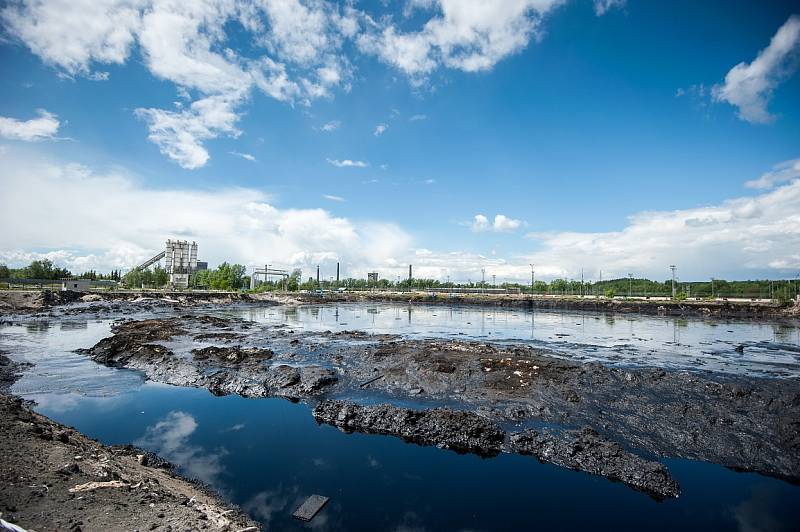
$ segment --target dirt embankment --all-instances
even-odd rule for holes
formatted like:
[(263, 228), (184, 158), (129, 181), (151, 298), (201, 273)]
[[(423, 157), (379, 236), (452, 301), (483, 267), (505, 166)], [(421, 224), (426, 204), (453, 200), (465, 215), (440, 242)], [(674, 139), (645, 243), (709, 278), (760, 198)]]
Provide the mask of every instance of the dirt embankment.
[(4, 314), (27, 313), (34, 313), (53, 306), (66, 304), (80, 301), (81, 297), (86, 295), (79, 292), (69, 291), (62, 292), (47, 290), (25, 291), (3, 290), (0, 293), (0, 315)]
[(320, 295), (311, 293), (299, 294), (298, 299), (307, 302), (370, 302), (477, 306), (491, 308), (514, 308), (544, 310), (567, 310), (612, 313), (633, 313), (649, 315), (676, 316), (699, 316), (723, 318), (747, 318), (758, 319), (788, 317), (800, 317), (800, 306), (782, 305), (777, 303), (694, 300), (670, 301), (640, 299), (585, 299), (570, 296), (556, 297), (535, 297), (513, 294), (456, 294), (417, 292), (343, 292)]
[[(171, 384), (205, 387), (216, 393), (258, 397), (277, 396), (315, 401), (345, 397), (385, 397), (391, 402), (419, 403), (418, 410), (387, 404), (373, 409), (353, 403), (320, 403), (316, 419), (349, 430), (393, 434), (415, 442), (482, 454), (503, 451), (534, 455), (541, 460), (619, 480), (659, 498), (673, 495), (672, 485), (650, 457), (669, 456), (696, 459), (800, 482), (800, 383), (793, 380), (763, 379), (652, 369), (623, 369), (565, 360), (543, 350), (526, 347), (506, 347), (484, 343), (434, 340), (405, 340), (389, 335), (373, 336), (358, 332), (297, 332), (285, 326), (268, 326), (232, 319), (186, 316), (179, 318), (122, 322), (115, 327), (115, 334), (83, 352), (102, 364), (142, 370), (151, 379)], [(546, 431), (525, 431), (528, 423), (544, 424)], [(474, 425), (476, 432), (464, 441), (462, 429)]]
[(162, 308), (180, 309), (212, 305), (249, 304), (278, 304), (282, 299), (269, 295), (232, 292), (180, 291), (176, 292), (164, 291), (111, 291), (81, 292), (69, 290), (62, 291), (44, 290), (27, 291), (1, 290), (0, 295), (0, 316), (43, 314), (53, 317), (92, 313), (105, 314), (126, 314)]
[[(0, 391), (0, 518), (29, 530), (45, 531), (178, 530), (256, 531), (260, 529), (256, 523), (203, 487), (188, 481), (175, 474), (169, 464), (151, 454), (133, 447), (109, 447), (89, 439), (74, 430), (33, 412), (25, 402), (6, 394), (7, 388)], [(19, 366), (0, 354), (0, 384), (13, 382)]]

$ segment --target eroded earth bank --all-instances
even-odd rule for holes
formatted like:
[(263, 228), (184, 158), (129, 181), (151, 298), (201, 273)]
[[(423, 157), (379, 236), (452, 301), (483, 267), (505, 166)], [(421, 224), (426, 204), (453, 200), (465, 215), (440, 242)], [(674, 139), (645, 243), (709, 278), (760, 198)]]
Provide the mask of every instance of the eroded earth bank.
[(179, 317), (118, 321), (113, 328), (113, 335), (80, 352), (104, 365), (140, 370), (151, 380), (175, 385), (207, 388), (215, 394), (237, 394), (248, 397), (283, 397), (310, 402), (317, 422), (335, 425), (343, 430), (393, 435), (410, 442), (487, 456), (505, 452), (524, 454), (546, 462), (619, 481), (658, 499), (677, 497), (681, 490), (659, 458), (678, 457), (708, 461), (738, 470), (751, 471), (797, 483), (800, 479), (800, 385), (794, 379), (767, 379), (653, 369), (626, 369), (564, 360), (545, 350), (523, 346), (506, 346), (475, 342), (406, 339), (389, 335), (370, 335), (360, 332), (299, 332), (286, 325), (263, 325), (241, 319), (193, 314)]
[(0, 353), (0, 496), (0, 519), (24, 527), (28, 531), (61, 530), (75, 532), (83, 530), (182, 530), (254, 531), (259, 529), (256, 523), (201, 485), (186, 480), (174, 473), (171, 465), (151, 453), (129, 446), (107, 446), (85, 437), (74, 429), (66, 427), (32, 411), (28, 403), (7, 394), (8, 389), (23, 368)]

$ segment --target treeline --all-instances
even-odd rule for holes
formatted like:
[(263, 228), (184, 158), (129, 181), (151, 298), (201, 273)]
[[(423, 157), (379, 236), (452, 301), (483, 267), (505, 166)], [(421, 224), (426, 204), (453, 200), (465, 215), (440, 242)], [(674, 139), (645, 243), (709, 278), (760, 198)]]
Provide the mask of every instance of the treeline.
[(223, 290), (236, 290), (249, 287), (250, 278), (245, 275), (246, 271), (246, 267), (240, 264), (230, 264), (223, 262), (217, 269), (211, 270), (200, 270), (193, 273), (190, 277), (190, 287)]
[[(793, 280), (762, 280), (730, 281), (718, 279), (699, 282), (689, 282), (675, 281), (676, 296), (680, 298), (687, 297), (698, 297), (707, 298), (714, 297), (790, 299), (796, 297), (800, 290), (800, 283), (797, 279)], [(601, 294), (610, 291), (617, 295), (652, 296), (672, 296), (672, 280), (670, 279), (661, 282), (644, 279), (638, 279), (620, 278), (594, 283), (592, 293), (596, 292)]]
[[(20, 268), (9, 268), (6, 264), (0, 263), (0, 279), (27, 279), (50, 280), (57, 280), (73, 278), (73, 274), (68, 269), (56, 266), (50, 259), (42, 259), (33, 261), (27, 266)], [(120, 270), (113, 270), (108, 274), (98, 273), (94, 270), (90, 270), (79, 274), (76, 278), (94, 280), (106, 280), (119, 281), (122, 276)]]
[(122, 275), (121, 270), (112, 270), (109, 274), (98, 273), (94, 270), (90, 270), (79, 275), (78, 278), (82, 279), (97, 280), (102, 280), (119, 281), (122, 279)]
[[(501, 288), (515, 290), (525, 293), (531, 293), (531, 285), (527, 283), (499, 283), (495, 285), (488, 282), (451, 283), (433, 279), (405, 279), (394, 281), (384, 278), (374, 282), (363, 279), (346, 278), (337, 282), (330, 279), (321, 279), (319, 283), (311, 276), (305, 282), (300, 282), (300, 270), (295, 270), (285, 283), (288, 291), (321, 289), (330, 290), (341, 288), (352, 290), (415, 290), (457, 288)], [(657, 281), (641, 278), (623, 278), (592, 282), (558, 278), (548, 282), (536, 280), (532, 289), (535, 294), (567, 295), (626, 296), (672, 296), (672, 280)], [(764, 280), (730, 281), (715, 280), (706, 282), (676, 282), (676, 298), (698, 297), (767, 298), (786, 300), (792, 299), (800, 293), (800, 280)], [(284, 280), (275, 279), (268, 282), (259, 283), (257, 291), (284, 290)]]
[[(275, 277), (266, 282), (260, 281), (255, 291), (286, 290), (290, 291), (323, 289), (328, 290), (343, 288), (350, 290), (415, 290), (457, 288), (495, 288), (516, 289), (523, 293), (531, 293), (531, 285), (527, 283), (503, 283), (475, 282), (459, 283), (420, 278), (392, 280), (384, 277), (375, 282), (365, 279), (347, 278), (337, 282), (331, 279), (320, 279), (319, 284), (313, 276), (302, 282), (300, 269), (295, 269), (286, 279)], [(794, 299), (800, 292), (800, 279), (733, 281), (711, 279), (701, 282), (676, 282), (676, 298), (696, 297), (767, 298), (782, 300)], [(595, 282), (583, 282), (571, 279), (554, 279), (548, 282), (537, 280), (532, 289), (534, 294), (625, 296), (672, 296), (672, 280), (657, 281), (643, 278), (619, 278)], [(250, 279), (243, 265), (224, 262), (215, 269), (197, 271), (190, 274), (189, 288), (224, 290), (250, 289)], [(145, 270), (135, 269), (123, 275), (119, 269), (103, 274), (92, 269), (77, 276), (83, 279), (120, 281), (127, 288), (165, 288), (169, 281), (169, 275), (161, 266)], [(0, 279), (25, 279), (58, 280), (73, 277), (68, 269), (56, 265), (49, 259), (34, 260), (27, 266), (20, 268), (10, 268), (0, 262)]]
[(166, 286), (169, 280), (169, 276), (164, 268), (157, 265), (151, 269), (143, 269), (135, 268), (124, 275), (121, 280), (123, 285), (127, 288), (162, 288)]
[(7, 265), (0, 263), (0, 279), (30, 279), (53, 280), (58, 280), (72, 277), (71, 272), (65, 268), (58, 268), (50, 259), (34, 260), (28, 266), (21, 268), (9, 268)]

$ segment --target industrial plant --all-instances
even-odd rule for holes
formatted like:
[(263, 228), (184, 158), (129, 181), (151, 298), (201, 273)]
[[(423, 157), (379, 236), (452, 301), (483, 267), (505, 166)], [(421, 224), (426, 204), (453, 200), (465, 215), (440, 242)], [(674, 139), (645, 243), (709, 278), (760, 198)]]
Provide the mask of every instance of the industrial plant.
[(198, 247), (196, 242), (173, 240), (168, 239), (165, 244), (165, 249), (139, 265), (135, 268), (143, 270), (164, 259), (165, 263), (165, 269), (169, 277), (169, 286), (174, 289), (187, 289), (189, 285), (190, 274), (198, 270)]

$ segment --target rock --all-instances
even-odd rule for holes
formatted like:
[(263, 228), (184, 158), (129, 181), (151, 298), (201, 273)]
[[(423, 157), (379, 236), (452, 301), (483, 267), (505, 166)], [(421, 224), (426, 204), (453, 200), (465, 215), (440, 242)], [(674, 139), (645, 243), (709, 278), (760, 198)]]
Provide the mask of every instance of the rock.
[(56, 472), (61, 475), (65, 476), (69, 476), (76, 473), (80, 472), (79, 466), (74, 461), (70, 463), (66, 464), (57, 470)]
[(319, 391), (326, 386), (335, 383), (337, 379), (336, 373), (332, 369), (315, 366), (307, 366), (301, 368), (301, 382), (299, 388), (305, 394), (312, 394)]
[(266, 381), (268, 387), (281, 388), (291, 387), (300, 382), (300, 370), (296, 367), (285, 365), (277, 365), (272, 368), (269, 376)]
[(273, 351), (269, 349), (251, 348), (244, 348), (238, 346), (226, 347), (211, 346), (200, 349), (194, 349), (191, 351), (194, 357), (201, 360), (212, 358), (219, 361), (233, 364), (237, 364), (247, 360), (267, 360), (273, 357)]

